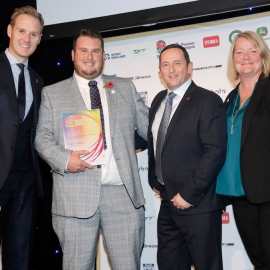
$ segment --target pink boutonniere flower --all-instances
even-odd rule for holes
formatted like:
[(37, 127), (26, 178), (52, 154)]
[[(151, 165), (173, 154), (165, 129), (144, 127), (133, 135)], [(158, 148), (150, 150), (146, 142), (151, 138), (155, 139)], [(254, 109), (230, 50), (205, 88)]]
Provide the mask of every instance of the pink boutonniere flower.
[(104, 88), (108, 88), (112, 89), (114, 87), (114, 83), (110, 82), (106, 82), (104, 86), (102, 87)]

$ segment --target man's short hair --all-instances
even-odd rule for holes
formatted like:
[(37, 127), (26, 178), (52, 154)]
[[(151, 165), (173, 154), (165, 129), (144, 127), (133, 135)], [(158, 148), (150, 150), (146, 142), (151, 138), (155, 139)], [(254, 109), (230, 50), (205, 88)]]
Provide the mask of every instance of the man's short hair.
[(30, 6), (23, 6), (25, 7), (17, 8), (14, 11), (14, 12), (11, 17), (10, 25), (13, 27), (14, 27), (16, 19), (19, 15), (28, 15), (33, 17), (39, 20), (41, 27), (41, 32), (42, 32), (44, 25), (44, 20), (41, 14), (34, 8)]
[(74, 36), (73, 41), (73, 50), (75, 50), (77, 41), (79, 37), (84, 36), (92, 38), (96, 38), (100, 40), (101, 42), (102, 51), (104, 51), (104, 41), (101, 34), (98, 30), (88, 29), (82, 29)]
[(169, 49), (175, 48), (179, 49), (183, 51), (184, 57), (188, 66), (189, 62), (190, 64), (190, 58), (188, 53), (186, 49), (182, 46), (178, 44), (169, 44), (171, 45), (167, 45), (161, 52), (159, 58), (159, 66), (161, 62), (161, 56), (163, 52)]

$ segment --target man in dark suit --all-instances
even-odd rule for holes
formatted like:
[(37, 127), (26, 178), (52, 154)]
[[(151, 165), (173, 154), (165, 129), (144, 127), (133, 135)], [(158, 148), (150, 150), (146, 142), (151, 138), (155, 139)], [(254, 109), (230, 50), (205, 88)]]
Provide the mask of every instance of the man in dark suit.
[(222, 201), (220, 197), (215, 194), (216, 178), (225, 160), (226, 144), (226, 125), (225, 112), (221, 99), (218, 95), (199, 87), (191, 80), (192, 66), (186, 49), (176, 43), (165, 47), (160, 56), (160, 74), (167, 85), (168, 89), (160, 92), (155, 98), (152, 103), (149, 116), (148, 144), (149, 156), (149, 182), (152, 187), (159, 191), (162, 199), (158, 220), (158, 252), (157, 256), (159, 269), (190, 270), (193, 264), (196, 270), (223, 270), (221, 247), (221, 225)]
[(42, 78), (32, 69), (28, 65), (28, 58), (35, 50), (40, 41), (44, 22), (41, 14), (31, 7), (22, 7), (14, 11), (7, 29), (7, 32), (10, 39), (9, 48), (0, 54), (0, 165), (0, 230), (2, 241), (2, 259), (3, 269), (29, 269), (33, 236), (35, 221), (38, 192), (42, 195), (42, 186), (35, 152), (33, 146), (40, 102), (41, 90), (43, 86)]

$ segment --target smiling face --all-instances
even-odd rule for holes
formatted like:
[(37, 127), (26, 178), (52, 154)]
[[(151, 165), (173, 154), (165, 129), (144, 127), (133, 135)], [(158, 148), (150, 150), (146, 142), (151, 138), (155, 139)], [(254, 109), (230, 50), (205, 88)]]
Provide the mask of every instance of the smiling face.
[(192, 63), (187, 64), (184, 54), (182, 50), (178, 48), (170, 48), (165, 51), (161, 54), (160, 63), (160, 74), (169, 89), (169, 90), (173, 91), (182, 85), (190, 78), (192, 71)]
[(252, 45), (248, 39), (240, 37), (237, 41), (236, 41), (234, 49), (234, 65), (235, 69), (239, 74), (240, 78), (249, 77), (259, 77), (262, 72), (263, 68), (263, 61), (258, 50)]
[(41, 31), (42, 27), (39, 20), (29, 15), (21, 14), (16, 18), (14, 26), (8, 25), (7, 33), (10, 39), (9, 47), (8, 49), (11, 54), (18, 59), (19, 62), (22, 63), (26, 61), (29, 57), (35, 51), (37, 46), (40, 42), (41, 36)]
[(102, 72), (103, 67), (104, 63), (104, 53), (102, 49), (101, 42), (98, 38), (93, 38), (86, 36), (80, 36), (77, 40), (75, 49), (72, 52), (72, 59), (74, 63), (74, 66), (76, 74), (88, 80), (92, 80), (98, 77)]

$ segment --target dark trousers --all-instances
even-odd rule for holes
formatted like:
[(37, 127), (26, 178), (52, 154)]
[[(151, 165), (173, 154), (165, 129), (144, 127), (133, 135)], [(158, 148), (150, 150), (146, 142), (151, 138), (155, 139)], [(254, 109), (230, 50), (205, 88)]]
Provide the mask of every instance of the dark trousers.
[(2, 260), (3, 270), (26, 270), (30, 269), (32, 248), (33, 244), (33, 236), (35, 228), (35, 224), (38, 193), (34, 175), (34, 171), (29, 171), (27, 172), (10, 172), (7, 180), (0, 192), (0, 204), (1, 208), (0, 215), (0, 230), (2, 241)]
[(270, 270), (270, 202), (258, 204), (253, 204), (247, 200), (246, 196), (240, 196), (242, 197), (233, 198), (232, 203), (235, 220), (239, 233), (250, 260), (255, 267), (256, 270)]
[(190, 270), (192, 265), (194, 265), (196, 270), (222, 270), (223, 268), (222, 262), (221, 239), (221, 228), (222, 224), (221, 217), (222, 212), (219, 210), (214, 212), (192, 215), (188, 215), (180, 214), (174, 210), (168, 198), (161, 193), (162, 200), (158, 220), (158, 249), (157, 258), (159, 270)]

